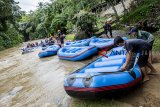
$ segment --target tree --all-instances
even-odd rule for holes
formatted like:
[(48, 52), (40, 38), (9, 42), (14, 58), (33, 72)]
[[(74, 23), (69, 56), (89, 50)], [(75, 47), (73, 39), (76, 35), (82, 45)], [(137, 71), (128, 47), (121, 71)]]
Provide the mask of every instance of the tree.
[(20, 21), (21, 15), (24, 13), (20, 11), (20, 7), (16, 4), (18, 4), (18, 2), (14, 2), (14, 0), (1, 0), (0, 3), (0, 50), (2, 50), (2, 49), (10, 47), (16, 44), (17, 43), (21, 42), (22, 41), (18, 38), (21, 38), (18, 31), (18, 27), (19, 27), (18, 23), (19, 19)]
[(52, 28), (52, 32), (56, 32), (57, 30), (62, 29), (60, 30), (64, 29), (67, 24), (67, 22), (66, 17), (62, 14), (58, 15), (56, 15), (52, 21), (50, 28), (51, 30)]
[(119, 17), (115, 7), (114, 8), (114, 3), (113, 2), (115, 1), (111, 0), (105, 0), (108, 4), (109, 2), (109, 4), (112, 8), (114, 11), (116, 18), (117, 21), (119, 21)]
[(82, 10), (90, 11), (90, 10), (92, 7), (93, 6), (99, 2), (99, 0), (51, 0), (51, 4), (45, 3), (40, 2), (38, 7), (36, 11), (30, 13), (25, 15), (25, 16), (29, 17), (29, 20), (24, 23), (27, 23), (31, 26), (26, 27), (25, 31), (26, 30), (29, 31), (29, 35), (33, 38), (38, 36), (35, 36), (37, 31), (40, 34), (38, 34), (39, 36), (37, 37), (43, 37), (50, 34), (50, 33), (54, 33), (59, 29), (63, 30), (64, 29), (70, 30), (70, 31), (74, 29), (76, 22), (76, 20), (73, 24), (73, 17)]
[(127, 14), (128, 12), (125, 6), (124, 1), (125, 0), (121, 0), (122, 5), (124, 9), (124, 14)]
[(77, 15), (76, 13), (73, 19), (73, 24), (74, 22), (78, 31), (84, 31), (88, 34), (89, 38), (92, 34), (94, 30), (93, 28), (96, 24), (96, 15), (93, 13), (85, 11), (80, 11)]

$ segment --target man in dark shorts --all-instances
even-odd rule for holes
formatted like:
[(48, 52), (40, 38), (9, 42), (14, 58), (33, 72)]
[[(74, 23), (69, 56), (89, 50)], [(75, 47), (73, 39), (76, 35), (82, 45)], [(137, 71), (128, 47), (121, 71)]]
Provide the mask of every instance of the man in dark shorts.
[(111, 26), (107, 21), (103, 27), (106, 35), (109, 39), (108, 33), (109, 31), (111, 38), (113, 37), (112, 34), (112, 27)]
[(148, 62), (149, 52), (151, 48), (150, 44), (144, 40), (140, 39), (130, 39), (125, 41), (119, 36), (117, 36), (114, 40), (114, 44), (118, 46), (123, 46), (123, 44), (127, 51), (126, 57), (126, 61), (121, 68), (122, 70), (126, 70), (128, 65), (129, 65), (130, 61), (131, 60), (134, 53), (140, 53), (139, 59), (138, 60), (138, 64), (144, 76), (143, 82), (144, 80), (144, 82), (149, 80), (150, 79), (148, 75), (147, 74), (146, 69), (147, 65), (151, 70), (153, 72), (157, 72), (153, 66)]
[(64, 44), (64, 40), (65, 36), (64, 35), (60, 35), (60, 41), (62, 45)]
[(150, 33), (146, 31), (140, 30), (139, 29), (135, 27), (134, 29), (133, 27), (129, 33), (133, 38), (142, 39), (149, 43), (151, 46), (150, 53), (150, 57), (149, 58), (151, 63), (152, 61), (152, 47), (155, 39), (153, 35)]

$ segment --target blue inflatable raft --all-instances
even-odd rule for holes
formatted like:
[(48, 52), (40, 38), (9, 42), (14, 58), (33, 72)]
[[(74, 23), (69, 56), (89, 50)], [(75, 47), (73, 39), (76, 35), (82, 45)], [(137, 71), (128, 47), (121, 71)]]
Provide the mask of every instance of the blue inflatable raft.
[(67, 42), (63, 45), (66, 46), (72, 46), (76, 47), (83, 46), (89, 46), (89, 42), (90, 42), (92, 38), (88, 38), (90, 39), (85, 39), (71, 42)]
[(50, 56), (56, 55), (58, 50), (60, 49), (60, 46), (58, 45), (54, 45), (47, 47), (47, 48), (38, 54), (38, 55), (40, 58)]
[(97, 53), (98, 51), (98, 49), (94, 46), (85, 46), (83, 47), (65, 47), (61, 48), (58, 52), (58, 55), (60, 59), (69, 60), (75, 61), (82, 60)]
[(43, 46), (42, 49), (43, 50), (47, 49), (49, 46)]
[[(92, 39), (89, 44), (89, 46), (95, 46), (101, 49), (104, 48), (110, 47), (113, 46), (114, 42), (113, 44), (114, 39), (113, 38), (109, 39), (103, 38), (94, 38), (96, 39)], [(128, 38), (124, 37), (122, 38), (125, 40)]]
[(29, 52), (34, 52), (34, 49), (33, 51), (34, 48), (22, 48), (21, 51), (22, 49), (22, 54), (31, 53)]
[[(95, 61), (88, 65), (83, 67), (67, 76), (64, 81), (64, 87), (67, 94), (73, 97), (84, 98), (95, 98), (98, 96), (106, 94), (104, 95), (106, 95), (109, 93), (119, 91), (117, 90), (127, 89), (135, 85), (141, 81), (142, 77), (139, 66), (136, 64), (137, 60), (134, 60), (132, 65), (129, 70), (125, 71), (121, 71), (120, 69), (123, 64), (124, 64), (125, 60), (125, 55), (114, 55), (113, 53), (115, 53), (118, 50), (114, 49), (113, 50), (112, 54), (111, 56), (111, 52), (107, 55), (108, 57), (109, 58), (103, 57), (99, 58)], [(118, 49), (122, 52), (121, 48), (116, 48)], [(138, 58), (138, 55), (137, 54), (136, 59)]]

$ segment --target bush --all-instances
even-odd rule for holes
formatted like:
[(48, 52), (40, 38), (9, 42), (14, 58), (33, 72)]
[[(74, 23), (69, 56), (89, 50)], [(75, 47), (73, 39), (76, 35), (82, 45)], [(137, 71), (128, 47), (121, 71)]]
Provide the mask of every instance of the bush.
[(0, 36), (0, 51), (4, 49), (12, 47), (22, 42), (22, 36), (20, 35), (19, 34), (15, 29), (16, 28), (9, 28), (7, 31), (2, 33), (1, 31)]
[(82, 31), (93, 32), (93, 28), (96, 24), (96, 15), (94, 13), (88, 12), (81, 10), (83, 11), (81, 11), (77, 14), (75, 15), (73, 19), (73, 23), (75, 23), (76, 27), (77, 27), (78, 31)]
[(50, 25), (51, 32), (57, 32), (58, 29), (64, 29), (64, 28), (67, 24), (66, 16), (62, 14), (58, 14), (60, 15), (56, 15), (52, 21), (51, 26)]
[(152, 11), (152, 6), (159, 4), (159, 0), (144, 0), (143, 2), (138, 5), (138, 7), (133, 10), (132, 10), (127, 14), (124, 15), (123, 18), (122, 22), (127, 23), (135, 23), (141, 21), (139, 20), (148, 19), (146, 18), (150, 17), (150, 15)]
[(153, 51), (156, 51), (154, 52), (159, 51), (160, 53), (160, 34), (159, 33), (155, 33), (154, 36), (155, 36), (155, 40), (153, 46)]

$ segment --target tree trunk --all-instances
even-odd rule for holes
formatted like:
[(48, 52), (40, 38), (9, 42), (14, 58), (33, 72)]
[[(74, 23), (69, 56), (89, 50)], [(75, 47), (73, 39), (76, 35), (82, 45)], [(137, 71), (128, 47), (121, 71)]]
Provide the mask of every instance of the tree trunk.
[(82, 0), (80, 1), (82, 8), (83, 10), (84, 8), (84, 3), (83, 5)]
[(139, 0), (136, 0), (137, 5), (139, 5)]
[(125, 7), (124, 0), (121, 0), (122, 5), (124, 9), (124, 14), (127, 14), (128, 12), (126, 8)]
[(26, 33), (25, 29), (23, 32), (22, 30), (22, 34), (24, 37), (24, 41), (26, 42), (30, 40), (29, 33)]
[(1, 28), (0, 26), (0, 31), (7, 31), (8, 30), (6, 22), (3, 18), (0, 22)]
[(119, 21), (119, 17), (115, 7), (114, 8), (114, 3), (113, 5), (112, 1), (109, 1), (110, 6), (111, 6), (114, 11), (116, 18), (117, 21)]

